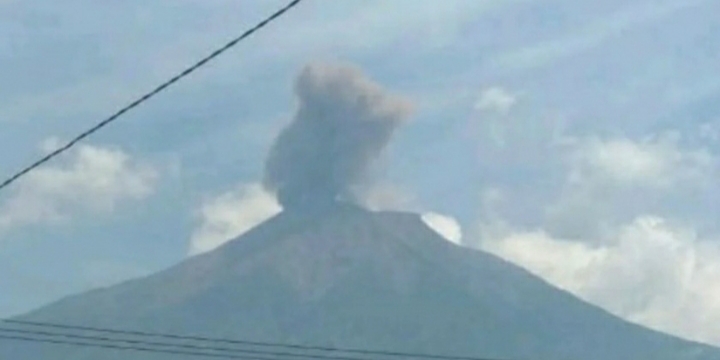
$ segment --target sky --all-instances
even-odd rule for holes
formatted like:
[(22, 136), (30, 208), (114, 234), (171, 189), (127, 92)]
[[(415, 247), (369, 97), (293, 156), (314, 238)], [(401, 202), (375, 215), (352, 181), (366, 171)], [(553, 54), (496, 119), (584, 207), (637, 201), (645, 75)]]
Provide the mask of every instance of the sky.
[[(131, 112), (90, 139), (0, 193), (0, 316), (19, 314), (64, 296), (158, 271), (200, 252), (208, 251), (283, 209), (263, 184), (266, 159), (282, 129), (299, 117), (296, 83), (306, 66), (346, 66), (412, 105), (408, 118), (398, 125), (372, 170), (373, 183), (362, 191), (362, 201), (369, 209), (414, 211), (455, 244), (491, 252), (524, 267), (549, 282), (630, 321), (688, 338), (720, 346), (720, 229), (715, 216), (720, 208), (720, 105), (720, 3), (712, 0), (450, 0), (437, 2), (362, 0), (334, 1), (306, 0), (292, 12), (158, 97)], [(85, 0), (0, 0), (0, 176), (7, 176), (118, 109), (212, 51), (282, 5), (283, 1), (188, 0), (100, 2)]]

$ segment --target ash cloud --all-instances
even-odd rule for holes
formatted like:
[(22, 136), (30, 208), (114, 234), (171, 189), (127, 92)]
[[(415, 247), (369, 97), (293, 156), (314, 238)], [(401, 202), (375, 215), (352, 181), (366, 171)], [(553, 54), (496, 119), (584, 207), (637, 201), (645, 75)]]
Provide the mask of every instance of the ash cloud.
[(307, 208), (336, 201), (340, 198), (353, 200), (352, 189), (368, 180), (369, 169), (390, 141), (394, 132), (409, 117), (410, 103), (390, 93), (369, 79), (357, 68), (346, 65), (312, 64), (305, 67), (296, 80), (294, 89), (300, 103), (291, 123), (281, 131), (270, 151), (265, 167), (264, 185), (267, 189), (276, 193), (279, 201), (286, 208), (303, 207)]

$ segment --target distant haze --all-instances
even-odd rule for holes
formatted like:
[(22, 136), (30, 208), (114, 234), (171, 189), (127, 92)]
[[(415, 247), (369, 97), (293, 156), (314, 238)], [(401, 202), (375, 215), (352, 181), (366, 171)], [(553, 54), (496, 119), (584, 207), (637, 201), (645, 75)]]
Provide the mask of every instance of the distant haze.
[(295, 81), (295, 92), (299, 100), (298, 109), (292, 121), (278, 136), (270, 151), (266, 164), (264, 182), (266, 188), (276, 193), (279, 201), (286, 208), (321, 204), (334, 201), (339, 197), (352, 198), (351, 189), (367, 180), (368, 170), (389, 142), (394, 132), (407, 118), (410, 112), (410, 104), (405, 100), (389, 93), (370, 80), (358, 69), (345, 65), (314, 64), (305, 67)]

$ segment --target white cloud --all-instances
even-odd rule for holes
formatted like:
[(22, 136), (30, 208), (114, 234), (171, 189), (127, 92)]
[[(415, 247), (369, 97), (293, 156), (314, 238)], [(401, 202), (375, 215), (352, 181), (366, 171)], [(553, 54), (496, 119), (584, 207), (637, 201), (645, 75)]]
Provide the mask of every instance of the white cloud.
[(475, 105), (475, 109), (483, 111), (490, 111), (502, 114), (507, 114), (517, 101), (517, 96), (504, 89), (499, 87), (492, 87), (483, 91), (480, 96)]
[(545, 228), (558, 237), (596, 237), (609, 231), (643, 213), (655, 213), (664, 216), (687, 216), (687, 206), (702, 200), (706, 192), (713, 189), (718, 171), (718, 161), (712, 153), (702, 148), (689, 148), (682, 146), (679, 136), (667, 134), (636, 141), (625, 138), (603, 140), (596, 138), (576, 139), (569, 152), (568, 173), (565, 183), (561, 187), (560, 194), (545, 207)]
[(622, 138), (609, 140), (590, 139), (587, 143), (579, 148), (576, 155), (575, 181), (579, 181), (581, 177), (595, 176), (598, 180), (610, 182), (623, 186), (649, 186), (655, 188), (664, 188), (675, 185), (679, 182), (696, 181), (702, 182), (710, 175), (715, 164), (715, 160), (711, 154), (703, 150), (692, 150), (680, 148), (677, 137), (669, 135), (637, 141)]
[(274, 196), (266, 191), (260, 184), (245, 184), (232, 191), (223, 194), (210, 200), (203, 204), (200, 213), (203, 222), (193, 233), (190, 240), (189, 255), (195, 255), (212, 250), (240, 235), (280, 212), (281, 208)]
[[(555, 156), (565, 160), (562, 167), (553, 169), (545, 163), (538, 164), (555, 173), (554, 179), (559, 180), (557, 191), (535, 190), (528, 192), (510, 186), (503, 189), (503, 195), (492, 189), (484, 193), (482, 207), (481, 248), (522, 266), (559, 287), (624, 318), (661, 331), (720, 346), (720, 252), (720, 236), (698, 234), (712, 233), (704, 223), (709, 207), (703, 201), (711, 201), (717, 189), (718, 160), (715, 154), (700, 145), (688, 145), (688, 139), (672, 132), (636, 140), (624, 138), (572, 137)], [(529, 218), (537, 215), (528, 204), (540, 191), (546, 191), (534, 207), (543, 215), (535, 220), (526, 221), (509, 218), (521, 210)]]
[(422, 214), (421, 218), (429, 227), (449, 241), (458, 245), (461, 245), (462, 239), (462, 230), (460, 225), (453, 217), (432, 212), (429, 212)]
[[(87, 145), (80, 145), (69, 154), (69, 159), (57, 165), (49, 164), (32, 171), (14, 185), (15, 189), (8, 199), (0, 205), (0, 231), (20, 226), (68, 220), (72, 215), (83, 212), (110, 212), (124, 199), (142, 199), (152, 194), (159, 173), (150, 165), (133, 160), (125, 153), (119, 150)], [(47, 151), (57, 141), (49, 140), (41, 146)]]
[(720, 345), (720, 246), (715, 239), (700, 239), (693, 229), (671, 224), (664, 219), (652, 216), (641, 216), (620, 229), (615, 237), (594, 245), (570, 240), (553, 238), (542, 230), (531, 232), (515, 232), (493, 239), (487, 239), (483, 244), (484, 249), (522, 266), (559, 287), (567, 290), (620, 316), (652, 328), (696, 340)]

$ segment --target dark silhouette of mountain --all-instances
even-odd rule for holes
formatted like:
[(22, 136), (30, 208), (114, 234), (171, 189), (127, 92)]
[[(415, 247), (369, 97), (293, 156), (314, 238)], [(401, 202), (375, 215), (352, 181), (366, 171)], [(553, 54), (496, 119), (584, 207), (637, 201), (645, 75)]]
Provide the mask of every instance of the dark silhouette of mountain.
[[(394, 212), (371, 212), (348, 205), (335, 204), (310, 213), (298, 211), (282, 213), (214, 251), (196, 256), (157, 274), (67, 298), (19, 318), (25, 320), (277, 342), (314, 345), (476, 356), (503, 359), (653, 360), (720, 359), (720, 350), (633, 325), (550, 285), (526, 271), (493, 255), (452, 245), (426, 226), (417, 214)], [(0, 340), (0, 359), (47, 360), (177, 359), (177, 356), (33, 344)]]

